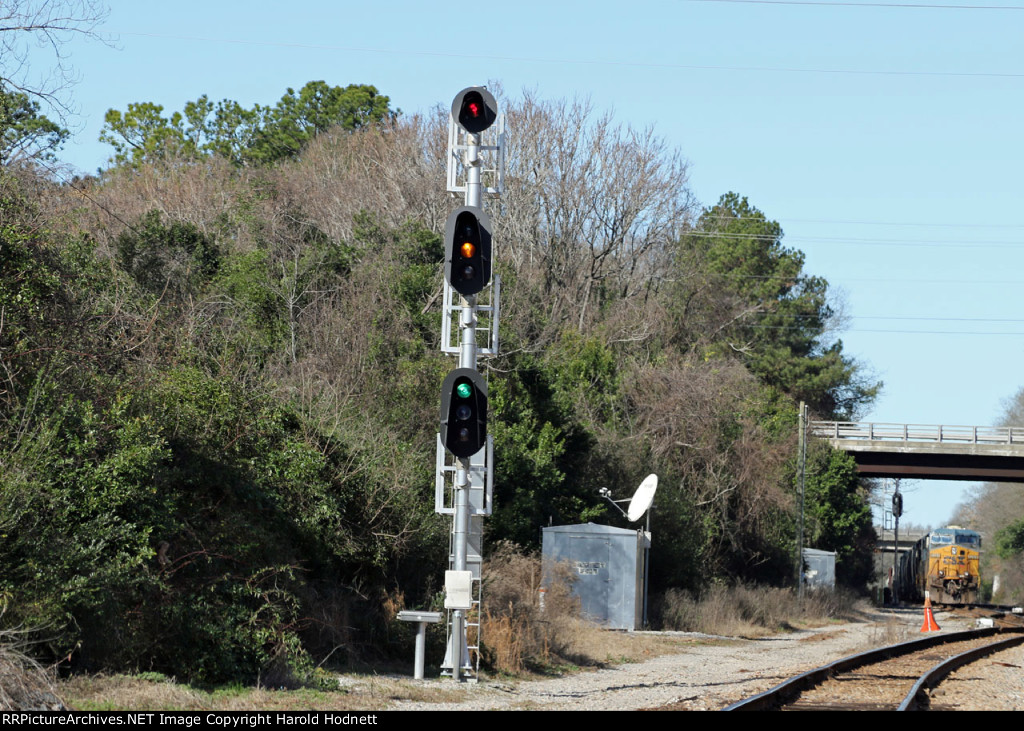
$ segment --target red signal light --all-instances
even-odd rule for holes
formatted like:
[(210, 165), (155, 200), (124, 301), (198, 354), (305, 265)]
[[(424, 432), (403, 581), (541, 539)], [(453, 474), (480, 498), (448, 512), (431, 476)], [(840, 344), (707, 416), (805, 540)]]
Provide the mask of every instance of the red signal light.
[(469, 134), (478, 134), (489, 128), (497, 119), (497, 104), (492, 94), (482, 87), (468, 87), (460, 92), (453, 101), (451, 111), (453, 119)]

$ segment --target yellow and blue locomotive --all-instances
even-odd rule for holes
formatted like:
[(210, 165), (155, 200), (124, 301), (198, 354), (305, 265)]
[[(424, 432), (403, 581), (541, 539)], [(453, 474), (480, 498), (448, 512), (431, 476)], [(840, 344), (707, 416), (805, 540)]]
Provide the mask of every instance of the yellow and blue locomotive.
[(972, 604), (978, 601), (980, 582), (979, 562), (981, 549), (981, 535), (976, 531), (964, 529), (958, 526), (950, 526), (946, 528), (933, 530), (900, 557), (900, 570), (897, 580), (897, 592), (901, 600), (923, 601), (925, 590), (933, 602), (945, 604)]

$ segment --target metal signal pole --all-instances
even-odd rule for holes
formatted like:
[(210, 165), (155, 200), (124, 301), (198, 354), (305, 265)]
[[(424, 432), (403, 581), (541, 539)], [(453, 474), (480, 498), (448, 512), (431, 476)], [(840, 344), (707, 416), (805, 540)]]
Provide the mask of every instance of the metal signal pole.
[(894, 550), (893, 579), (891, 596), (893, 604), (898, 606), (899, 602), (900, 569), (899, 552), (899, 521), (902, 514), (903, 506), (903, 497), (900, 491), (900, 481), (897, 477), (895, 480), (895, 488), (892, 500), (892, 513), (894, 517)]
[[(465, 205), (452, 212), (445, 229), (445, 291), (442, 336), (442, 351), (458, 355), (459, 367), (446, 378), (442, 391), (435, 499), (435, 511), (453, 516), (450, 568), (445, 577), (445, 607), (451, 611), (448, 646), (442, 671), (449, 670), (453, 679), (459, 681), (462, 670), (473, 670), (466, 628), (475, 602), (479, 611), (479, 593), (475, 601), (473, 587), (479, 587), (481, 525), (476, 532), (472, 518), (490, 514), (493, 479), (493, 441), (487, 434), (487, 385), (477, 370), (477, 355), (496, 355), (499, 286), (497, 276), (490, 293), (490, 306), (480, 307), (478, 295), (491, 282), (492, 228), (490, 220), (481, 207), (483, 193), (500, 194), (504, 156), (504, 131), (494, 98), (484, 87), (470, 87), (460, 92), (453, 101), (449, 126), (448, 191), (465, 193)], [(496, 186), (484, 188), (481, 151), (497, 152)], [(477, 333), (481, 311), (488, 313), (491, 321), (489, 347), (478, 348)], [(482, 133), (490, 129), (498, 121), (497, 146), (482, 145)], [(451, 319), (458, 315), (458, 347), (451, 347)], [(447, 475), (452, 475), (450, 506), (447, 500)], [(479, 662), (479, 620), (477, 616), (476, 655)], [(464, 184), (458, 185), (458, 169), (462, 167)], [(477, 554), (469, 556), (475, 539)], [(454, 293), (459, 293), (458, 304), (453, 303)], [(475, 559), (476, 577), (470, 561)], [(448, 455), (455, 459), (449, 466)]]

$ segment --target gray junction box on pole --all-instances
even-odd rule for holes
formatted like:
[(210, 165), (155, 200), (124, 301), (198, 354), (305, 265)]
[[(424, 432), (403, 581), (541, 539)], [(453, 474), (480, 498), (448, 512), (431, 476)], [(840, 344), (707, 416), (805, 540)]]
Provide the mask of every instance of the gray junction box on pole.
[(636, 630), (643, 625), (644, 563), (646, 550), (650, 545), (650, 535), (643, 530), (625, 529), (588, 523), (574, 525), (546, 527), (542, 529), (542, 556), (546, 574), (542, 583), (548, 585), (559, 576), (549, 568), (557, 562), (567, 562), (573, 579), (572, 592), (579, 597), (584, 617), (612, 629)]

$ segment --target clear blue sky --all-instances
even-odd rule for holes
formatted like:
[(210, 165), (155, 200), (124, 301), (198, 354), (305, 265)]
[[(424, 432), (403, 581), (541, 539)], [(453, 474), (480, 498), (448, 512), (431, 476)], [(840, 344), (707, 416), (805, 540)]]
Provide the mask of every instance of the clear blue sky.
[[(885, 381), (884, 392), (866, 418), (876, 421), (987, 426), (999, 418), (1002, 401), (1024, 386), (1024, 162), (1024, 7), (1000, 0), (985, 1), (1008, 9), (856, 6), (835, 4), (702, 0), (566, 1), (466, 4), (397, 1), (382, 3), (185, 0), (164, 4), (114, 0), (102, 29), (114, 38), (113, 46), (75, 41), (68, 50), (82, 80), (69, 94), (79, 111), (75, 140), (65, 148), (63, 159), (89, 172), (103, 166), (111, 150), (97, 141), (105, 110), (140, 101), (160, 102), (169, 112), (202, 95), (268, 105), (309, 80), (373, 84), (405, 112), (427, 111), (469, 85), (498, 81), (512, 97), (529, 88), (545, 98), (582, 96), (637, 128), (651, 125), (691, 162), (691, 188), (706, 205), (733, 189), (782, 225), (786, 244), (806, 252), (806, 271), (826, 277), (841, 296), (850, 319), (841, 336), (847, 350)], [(946, 522), (967, 483), (905, 483), (907, 521), (937, 525)]]

